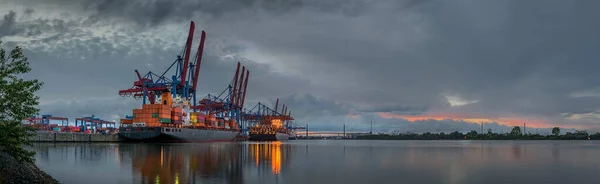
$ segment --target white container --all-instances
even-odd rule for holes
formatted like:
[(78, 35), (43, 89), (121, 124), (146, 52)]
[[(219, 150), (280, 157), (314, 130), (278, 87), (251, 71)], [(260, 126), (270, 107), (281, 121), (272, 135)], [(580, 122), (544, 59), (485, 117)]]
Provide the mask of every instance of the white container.
[(132, 125), (132, 127), (146, 127), (146, 123), (144, 122), (133, 122)]

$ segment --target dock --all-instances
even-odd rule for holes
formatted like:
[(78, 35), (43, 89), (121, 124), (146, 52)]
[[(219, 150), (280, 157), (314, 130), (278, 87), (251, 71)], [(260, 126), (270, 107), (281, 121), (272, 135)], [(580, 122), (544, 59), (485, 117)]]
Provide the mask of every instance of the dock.
[[(33, 138), (33, 142), (124, 142), (123, 138), (120, 137), (116, 134), (105, 134), (83, 133), (61, 132), (46, 132), (38, 131)], [(232, 141), (247, 141), (248, 137), (244, 137), (238, 136)]]
[(116, 134), (98, 134), (82, 133), (60, 132), (44, 132), (38, 131), (33, 138), (33, 142), (121, 142), (124, 140)]

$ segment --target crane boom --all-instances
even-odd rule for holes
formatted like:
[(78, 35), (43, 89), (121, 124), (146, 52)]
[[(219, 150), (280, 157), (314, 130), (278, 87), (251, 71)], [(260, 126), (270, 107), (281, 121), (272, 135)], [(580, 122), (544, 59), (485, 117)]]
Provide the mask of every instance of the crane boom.
[(231, 95), (230, 100), (231, 101), (230, 104), (232, 104), (233, 107), (235, 107), (235, 101), (236, 103), (235, 98), (237, 97), (236, 95), (237, 89), (237, 85), (239, 76), (240, 62), (238, 62), (237, 67), (235, 74), (233, 85), (233, 91)]
[(246, 76), (244, 84), (244, 90), (242, 98), (241, 106), (238, 108), (243, 109), (244, 104), (246, 95), (246, 91), (249, 77), (250, 72), (247, 69), (246, 74)]
[(196, 64), (194, 65), (195, 69), (193, 78), (192, 83), (192, 89), (195, 93), (196, 90), (199, 73), (202, 61), (203, 52), (206, 35), (205, 31), (202, 31), (200, 45), (199, 45), (196, 57)]
[(188, 66), (189, 64), (189, 60), (190, 54), (193, 38), (195, 27), (195, 23), (192, 21), (191, 20), (191, 24), (188, 37), (187, 39), (184, 56), (184, 63), (181, 69), (182, 69), (181, 77), (180, 81), (180, 85), (181, 87), (185, 87)]

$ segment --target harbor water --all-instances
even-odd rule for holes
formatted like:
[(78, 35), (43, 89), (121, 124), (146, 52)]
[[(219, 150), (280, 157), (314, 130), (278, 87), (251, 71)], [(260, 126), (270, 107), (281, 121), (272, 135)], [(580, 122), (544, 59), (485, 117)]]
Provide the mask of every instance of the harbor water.
[(36, 151), (36, 165), (62, 183), (84, 183), (88, 184), (101, 183), (257, 183), (265, 184), (272, 183), (289, 184), (326, 183), (361, 184), (366, 183), (483, 183), (489, 184), (526, 183), (562, 184), (567, 183), (596, 183), (600, 178), (597, 172), (600, 168), (600, 141), (382, 141), (360, 140), (296, 140), (283, 142), (263, 143), (242, 142), (222, 143), (135, 144), (129, 143), (37, 143), (28, 149)]

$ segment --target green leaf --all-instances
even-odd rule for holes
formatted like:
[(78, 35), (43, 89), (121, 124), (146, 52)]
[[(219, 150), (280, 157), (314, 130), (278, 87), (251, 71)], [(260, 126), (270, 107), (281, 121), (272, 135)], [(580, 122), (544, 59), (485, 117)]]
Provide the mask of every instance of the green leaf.
[(19, 77), (31, 71), (27, 57), (23, 53), (22, 49), (18, 46), (11, 50), (8, 56), (0, 40), (0, 151), (5, 152), (22, 162), (26, 162), (33, 163), (35, 152), (29, 151), (21, 147), (24, 145), (32, 145), (31, 137), (35, 135), (34, 131), (31, 127), (23, 126), (22, 121), (27, 118), (38, 114), (39, 110), (36, 106), (39, 104), (39, 97), (34, 94), (39, 91), (44, 83), (37, 80), (25, 80)]

